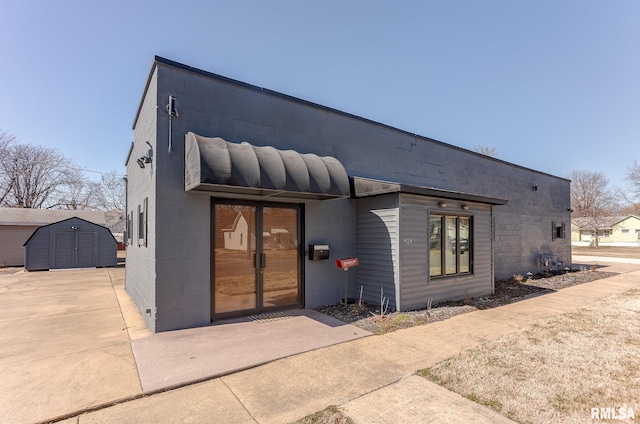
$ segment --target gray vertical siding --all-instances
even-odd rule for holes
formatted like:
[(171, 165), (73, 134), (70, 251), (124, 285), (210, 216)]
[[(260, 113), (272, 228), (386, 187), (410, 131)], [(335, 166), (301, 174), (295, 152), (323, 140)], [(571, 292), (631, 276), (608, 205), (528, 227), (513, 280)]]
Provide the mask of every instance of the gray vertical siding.
[[(109, 230), (105, 227), (77, 218), (72, 218), (55, 223), (39, 227), (25, 243), (25, 268), (30, 271), (63, 268), (96, 267), (111, 267), (117, 265), (117, 242)], [(76, 227), (75, 231), (70, 227)]]
[(363, 298), (367, 303), (380, 304), (381, 287), (384, 291), (384, 296), (389, 299), (389, 311), (397, 310), (397, 290), (399, 270), (398, 253), (398, 219), (397, 198), (395, 194), (358, 200), (357, 229), (357, 253), (359, 260), (359, 266), (357, 270), (358, 280), (358, 286), (355, 290), (359, 291), (359, 286), (363, 285)]
[[(400, 309), (405, 310), (424, 308), (429, 300), (460, 299), (489, 294), (493, 291), (491, 252), (491, 206), (464, 202), (470, 209), (461, 213), (461, 203), (447, 200), (447, 209), (439, 209), (437, 199), (406, 195), (401, 195), (400, 210), (400, 255), (401, 261), (400, 272)], [(473, 217), (473, 274), (450, 277), (429, 278), (429, 256), (428, 219), (429, 213), (447, 214), (467, 214)]]

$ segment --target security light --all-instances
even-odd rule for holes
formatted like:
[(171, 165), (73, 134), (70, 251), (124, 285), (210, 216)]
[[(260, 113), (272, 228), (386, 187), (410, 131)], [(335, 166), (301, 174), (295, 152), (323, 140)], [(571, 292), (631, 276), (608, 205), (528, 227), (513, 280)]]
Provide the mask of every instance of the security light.
[(145, 156), (143, 156), (138, 159), (137, 158), (137, 163), (140, 168), (145, 168), (145, 164), (151, 163), (152, 161), (153, 153), (152, 146), (147, 140), (146, 142), (150, 147)]

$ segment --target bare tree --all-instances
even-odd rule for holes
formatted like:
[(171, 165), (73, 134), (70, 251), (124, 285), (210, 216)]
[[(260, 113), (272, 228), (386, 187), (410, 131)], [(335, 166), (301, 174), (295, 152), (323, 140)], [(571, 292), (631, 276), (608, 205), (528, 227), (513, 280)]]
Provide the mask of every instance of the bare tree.
[(584, 218), (593, 234), (595, 245), (598, 246), (598, 231), (603, 229), (604, 222), (607, 216), (613, 213), (617, 207), (616, 195), (608, 187), (609, 180), (602, 173), (590, 171), (573, 171), (570, 176), (571, 181), (571, 207), (573, 211), (573, 217), (577, 217)]
[(623, 215), (633, 215), (640, 216), (640, 203), (630, 203), (626, 206), (625, 206), (620, 209), (620, 213)]
[(115, 171), (110, 171), (110, 172), (103, 174), (101, 178), (102, 196), (102, 205), (107, 210), (116, 209), (125, 210), (126, 189), (126, 185), (121, 175), (120, 175)]
[(18, 143), (15, 136), (0, 130), (0, 206), (30, 208), (82, 209), (96, 210), (125, 209), (125, 184), (121, 177), (114, 171), (102, 175), (100, 183), (86, 179), (82, 169), (78, 167), (70, 160), (54, 149), (26, 144)]
[(635, 158), (633, 162), (627, 169), (626, 178), (630, 183), (635, 196), (636, 200), (640, 200), (640, 163)]
[(2, 191), (8, 191), (2, 200), (1, 206), (31, 208), (40, 208), (49, 207), (51, 202), (55, 200), (55, 195), (60, 189), (71, 181), (73, 176), (71, 171), (74, 167), (70, 161), (55, 149), (12, 142), (5, 151), (6, 156), (3, 157), (2, 164), (5, 180), (10, 182)]
[(4, 204), (5, 200), (10, 193), (13, 187), (13, 180), (11, 175), (8, 171), (10, 168), (10, 163), (11, 151), (13, 147), (13, 143), (15, 142), (15, 136), (5, 132), (0, 129), (0, 205)]
[(481, 144), (477, 145), (474, 145), (474, 148), (475, 152), (488, 156), (492, 157), (496, 157), (497, 155), (497, 150), (495, 147), (487, 145)]
[(98, 210), (103, 208), (103, 197), (102, 186), (99, 182), (91, 181), (87, 181), (82, 174), (79, 169), (70, 169), (68, 182), (58, 189), (55, 197), (58, 201), (49, 204), (48, 208), (54, 208), (76, 210)]

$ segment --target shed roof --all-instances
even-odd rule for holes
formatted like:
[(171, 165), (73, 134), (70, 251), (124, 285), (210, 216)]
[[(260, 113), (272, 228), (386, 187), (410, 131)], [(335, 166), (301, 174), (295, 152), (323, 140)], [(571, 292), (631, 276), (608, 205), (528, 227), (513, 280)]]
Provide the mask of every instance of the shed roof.
[[(72, 217), (64, 219), (54, 222), (43, 225), (37, 228), (25, 242), (23, 246), (26, 246), (38, 232), (51, 226), (55, 226), (70, 221), (75, 222), (82, 221), (86, 222), (91, 225), (95, 225), (103, 228), (115, 242), (116, 240), (113, 234), (107, 227), (102, 224), (100, 224), (81, 218), (77, 216), (72, 216)], [(75, 230), (78, 228), (73, 228), (71, 229)]]
[(40, 226), (45, 225), (74, 217), (80, 218), (90, 222), (104, 226), (106, 222), (105, 212), (101, 211), (73, 210), (34, 209), (26, 208), (6, 208), (0, 208), (0, 225), (11, 225)]

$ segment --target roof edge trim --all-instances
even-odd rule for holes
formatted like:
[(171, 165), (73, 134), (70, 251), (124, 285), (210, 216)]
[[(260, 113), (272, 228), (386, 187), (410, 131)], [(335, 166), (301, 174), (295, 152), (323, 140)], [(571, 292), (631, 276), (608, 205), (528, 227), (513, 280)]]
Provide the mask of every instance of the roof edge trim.
[(466, 201), (494, 205), (506, 205), (510, 202), (506, 199), (488, 196), (442, 189), (390, 182), (359, 177), (351, 177), (351, 183), (354, 198), (360, 198), (392, 193), (412, 194), (416, 195), (446, 199)]

